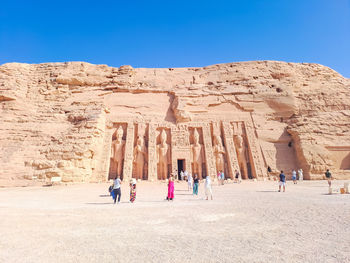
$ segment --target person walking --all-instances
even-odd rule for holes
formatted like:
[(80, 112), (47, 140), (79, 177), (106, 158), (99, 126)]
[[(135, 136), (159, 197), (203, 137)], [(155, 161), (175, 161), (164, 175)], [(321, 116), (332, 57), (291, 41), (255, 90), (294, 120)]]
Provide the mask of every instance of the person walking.
[(235, 169), (235, 181), (236, 183), (240, 183), (241, 182), (240, 178), (240, 174), (237, 169), (236, 171)]
[(279, 181), (279, 188), (278, 192), (281, 192), (281, 188), (283, 185), (283, 192), (285, 192), (286, 179), (284, 174), (282, 170), (279, 176), (280, 180)]
[(206, 199), (207, 201), (210, 194), (211, 200), (213, 200), (212, 191), (211, 183), (211, 179), (209, 175), (207, 175), (205, 181), (205, 191)]
[(134, 178), (132, 178), (130, 182), (130, 202), (133, 203), (136, 199), (136, 179)]
[(219, 171), (217, 175), (218, 185), (221, 185), (221, 171)]
[(198, 195), (198, 191), (199, 183), (198, 175), (196, 173), (194, 177), (193, 191), (193, 195)]
[(184, 180), (184, 173), (182, 169), (180, 173), (180, 177), (181, 179), (179, 180)]
[(117, 176), (114, 181), (113, 185), (114, 203), (115, 204), (118, 198), (118, 204), (120, 203), (121, 195), (121, 183), (120, 176)]
[(303, 170), (300, 168), (298, 171), (298, 173), (299, 181), (303, 181)]
[(187, 177), (188, 187), (188, 191), (192, 190), (193, 188), (193, 179), (191, 174), (189, 173)]
[(221, 171), (221, 184), (224, 185), (225, 175), (224, 176), (224, 171)]
[(292, 179), (294, 184), (297, 184), (297, 175), (295, 170), (293, 168), (292, 173)]
[(331, 184), (332, 176), (329, 170), (330, 169), (327, 169), (325, 175), (328, 182), (329, 187), (331, 187)]
[(168, 191), (167, 200), (169, 201), (174, 199), (174, 179), (172, 175), (169, 179), (168, 186)]

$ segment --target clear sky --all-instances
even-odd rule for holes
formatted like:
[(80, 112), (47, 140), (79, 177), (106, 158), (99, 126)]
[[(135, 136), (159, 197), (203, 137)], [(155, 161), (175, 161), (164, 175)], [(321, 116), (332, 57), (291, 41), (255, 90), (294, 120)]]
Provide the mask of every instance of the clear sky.
[(124, 0), (107, 1), (103, 0), (85, 1), (64, 0), (58, 1), (32, 1), (1, 0), (0, 5), (0, 64), (8, 62), (21, 62), (32, 63), (74, 61), (84, 61), (96, 64), (106, 64), (110, 66), (131, 65), (135, 67), (179, 67), (204, 66), (219, 63), (255, 60), (278, 60), (292, 62), (305, 62), (318, 63), (331, 67), (343, 75), (350, 78), (350, 0), (239, 0), (224, 1), (218, 0), (184, 1), (180, 0), (170, 1), (135, 1)]

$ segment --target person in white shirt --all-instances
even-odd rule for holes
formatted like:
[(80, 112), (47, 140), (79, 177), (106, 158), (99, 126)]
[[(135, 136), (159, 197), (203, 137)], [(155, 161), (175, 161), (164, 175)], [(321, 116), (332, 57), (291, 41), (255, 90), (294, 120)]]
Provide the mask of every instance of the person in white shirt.
[(211, 179), (209, 175), (207, 175), (205, 181), (205, 185), (204, 183), (205, 191), (206, 199), (207, 201), (210, 194), (211, 200), (213, 200), (212, 191), (211, 183)]
[(116, 201), (118, 197), (118, 204), (120, 203), (121, 193), (121, 183), (120, 176), (117, 176), (115, 180), (114, 181), (113, 185), (114, 199), (114, 203), (115, 205)]
[(191, 191), (193, 188), (193, 179), (191, 173), (189, 173), (187, 178), (188, 184), (188, 191)]
[(303, 170), (300, 168), (298, 171), (298, 173), (299, 181), (303, 181)]
[(180, 179), (183, 180), (184, 180), (184, 174), (183, 170), (181, 170), (180, 175)]

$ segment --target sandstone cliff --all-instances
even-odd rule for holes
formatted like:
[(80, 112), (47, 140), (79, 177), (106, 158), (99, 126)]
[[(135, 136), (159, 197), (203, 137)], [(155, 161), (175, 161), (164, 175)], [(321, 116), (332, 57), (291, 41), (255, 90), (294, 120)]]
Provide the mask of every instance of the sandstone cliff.
[(303, 168), (306, 179), (321, 178), (326, 168), (330, 168), (336, 178), (350, 178), (350, 81), (331, 69), (317, 64), (303, 64), (266, 61), (256, 61), (215, 65), (201, 68), (134, 69), (130, 65), (117, 68), (80, 62), (56, 63), (48, 63), (36, 65), (13, 63), (0, 65), (0, 186), (25, 185), (54, 176), (61, 176), (65, 182), (85, 182), (106, 181), (105, 168), (110, 154), (101, 146), (106, 139), (106, 133), (115, 118), (130, 117), (145, 121), (164, 121), (178, 123), (205, 118), (217, 120), (223, 116), (244, 112), (251, 113), (266, 166), (268, 165), (275, 171), (282, 169)]

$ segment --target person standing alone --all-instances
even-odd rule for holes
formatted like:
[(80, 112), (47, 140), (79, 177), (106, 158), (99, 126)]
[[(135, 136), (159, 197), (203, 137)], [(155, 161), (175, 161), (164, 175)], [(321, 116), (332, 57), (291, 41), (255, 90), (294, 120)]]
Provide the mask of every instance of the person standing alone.
[(121, 193), (121, 183), (120, 176), (117, 176), (115, 180), (114, 181), (113, 185), (114, 199), (114, 203), (115, 205), (116, 201), (118, 197), (118, 203), (120, 203)]
[(198, 175), (196, 173), (194, 177), (193, 191), (193, 195), (198, 195), (198, 191), (199, 183)]
[(331, 182), (332, 176), (329, 170), (330, 169), (327, 169), (325, 175), (328, 181), (329, 188), (330, 186), (331, 188)]
[(279, 181), (279, 188), (278, 192), (282, 191), (281, 190), (282, 185), (283, 187), (283, 192), (285, 192), (286, 179), (284, 174), (282, 170), (279, 176), (280, 180)]
[(209, 175), (207, 175), (205, 181), (205, 191), (206, 199), (207, 201), (210, 194), (211, 200), (213, 200), (212, 191), (211, 183), (211, 179)]

